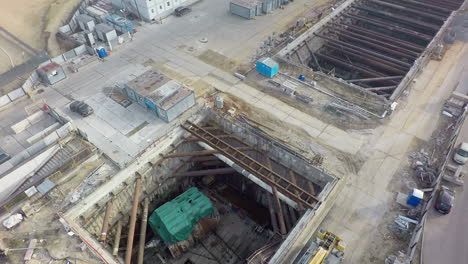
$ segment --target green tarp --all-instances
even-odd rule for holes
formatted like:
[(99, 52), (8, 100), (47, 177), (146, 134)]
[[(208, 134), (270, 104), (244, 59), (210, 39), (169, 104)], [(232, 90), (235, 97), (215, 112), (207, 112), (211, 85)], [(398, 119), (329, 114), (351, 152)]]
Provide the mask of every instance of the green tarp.
[(192, 232), (195, 225), (199, 220), (214, 212), (214, 207), (208, 198), (199, 191), (196, 187), (192, 187), (171, 201), (168, 202), (156, 209), (151, 215), (149, 219), (149, 223), (152, 230), (160, 236), (165, 242), (174, 243), (187, 239)]

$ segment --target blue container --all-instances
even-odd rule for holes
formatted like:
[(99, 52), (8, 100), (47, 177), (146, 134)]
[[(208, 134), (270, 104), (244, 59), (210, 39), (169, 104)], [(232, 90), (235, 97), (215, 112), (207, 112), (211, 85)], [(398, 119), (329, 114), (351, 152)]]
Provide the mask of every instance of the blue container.
[(298, 79), (301, 81), (305, 81), (306, 80), (304, 74), (303, 76), (302, 74), (298, 76)]
[(134, 32), (134, 28), (132, 22), (120, 16), (116, 15), (111, 15), (106, 18), (106, 21), (110, 23), (116, 27), (120, 32), (129, 32), (133, 33)]
[(278, 63), (272, 59), (270, 58), (264, 57), (266, 58), (261, 58), (258, 62), (257, 60), (256, 67), (257, 71), (261, 74), (271, 78), (272, 77), (278, 73), (279, 67)]
[(420, 203), (423, 199), (424, 194), (423, 191), (417, 189), (413, 189), (411, 193), (408, 195), (407, 204), (412, 206), (416, 206), (420, 204)]
[(98, 55), (100, 58), (104, 58), (107, 57), (107, 53), (105, 49), (106, 48), (100, 47), (96, 49), (96, 51)]

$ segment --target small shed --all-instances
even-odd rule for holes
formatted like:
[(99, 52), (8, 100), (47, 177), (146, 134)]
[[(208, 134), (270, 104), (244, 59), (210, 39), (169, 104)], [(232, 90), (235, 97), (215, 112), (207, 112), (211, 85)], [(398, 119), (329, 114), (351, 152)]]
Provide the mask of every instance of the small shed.
[(160, 118), (169, 123), (195, 104), (195, 97), (194, 92), (176, 81), (171, 79), (163, 74), (153, 70), (149, 70), (129, 82), (125, 85), (124, 90), (128, 97), (142, 106), (156, 114)]
[(264, 57), (257, 61), (256, 66), (257, 71), (263, 75), (267, 76), (268, 77), (272, 77), (278, 73), (279, 67), (278, 63), (272, 59), (268, 57)]
[(63, 69), (58, 63), (52, 62), (40, 67), (37, 71), (39, 75), (43, 80), (46, 84), (52, 85), (66, 78), (66, 74)]
[(102, 23), (95, 26), (96, 32), (99, 40), (103, 41), (110, 42), (116, 39), (117, 39), (117, 34), (114, 28), (104, 23)]
[(261, 10), (261, 2), (256, 0), (231, 0), (230, 5), (230, 11), (232, 14), (240, 16), (249, 19), (253, 19), (257, 14), (257, 9), (260, 7)]
[(95, 27), (95, 23), (94, 19), (90, 16), (86, 14), (81, 14), (76, 17), (76, 20), (79, 26), (82, 31), (88, 30), (89, 31), (93, 31)]

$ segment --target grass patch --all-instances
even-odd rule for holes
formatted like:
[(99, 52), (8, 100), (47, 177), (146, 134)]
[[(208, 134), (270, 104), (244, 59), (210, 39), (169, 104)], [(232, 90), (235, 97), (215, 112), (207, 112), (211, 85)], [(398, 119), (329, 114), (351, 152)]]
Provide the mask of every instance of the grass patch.
[(199, 59), (206, 63), (216, 67), (222, 70), (228, 72), (233, 72), (238, 65), (238, 63), (237, 62), (227, 57), (226, 56), (212, 50), (207, 50), (197, 57), (199, 58)]

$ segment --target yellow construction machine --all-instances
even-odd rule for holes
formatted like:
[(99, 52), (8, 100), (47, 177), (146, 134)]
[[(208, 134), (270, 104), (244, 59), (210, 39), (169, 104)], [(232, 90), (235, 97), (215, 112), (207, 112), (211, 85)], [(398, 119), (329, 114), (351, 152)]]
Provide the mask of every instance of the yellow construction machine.
[(310, 245), (298, 263), (299, 264), (337, 264), (341, 263), (344, 255), (344, 251), (345, 247), (341, 238), (332, 233), (328, 231), (321, 230), (317, 233), (315, 241), (310, 242)]

